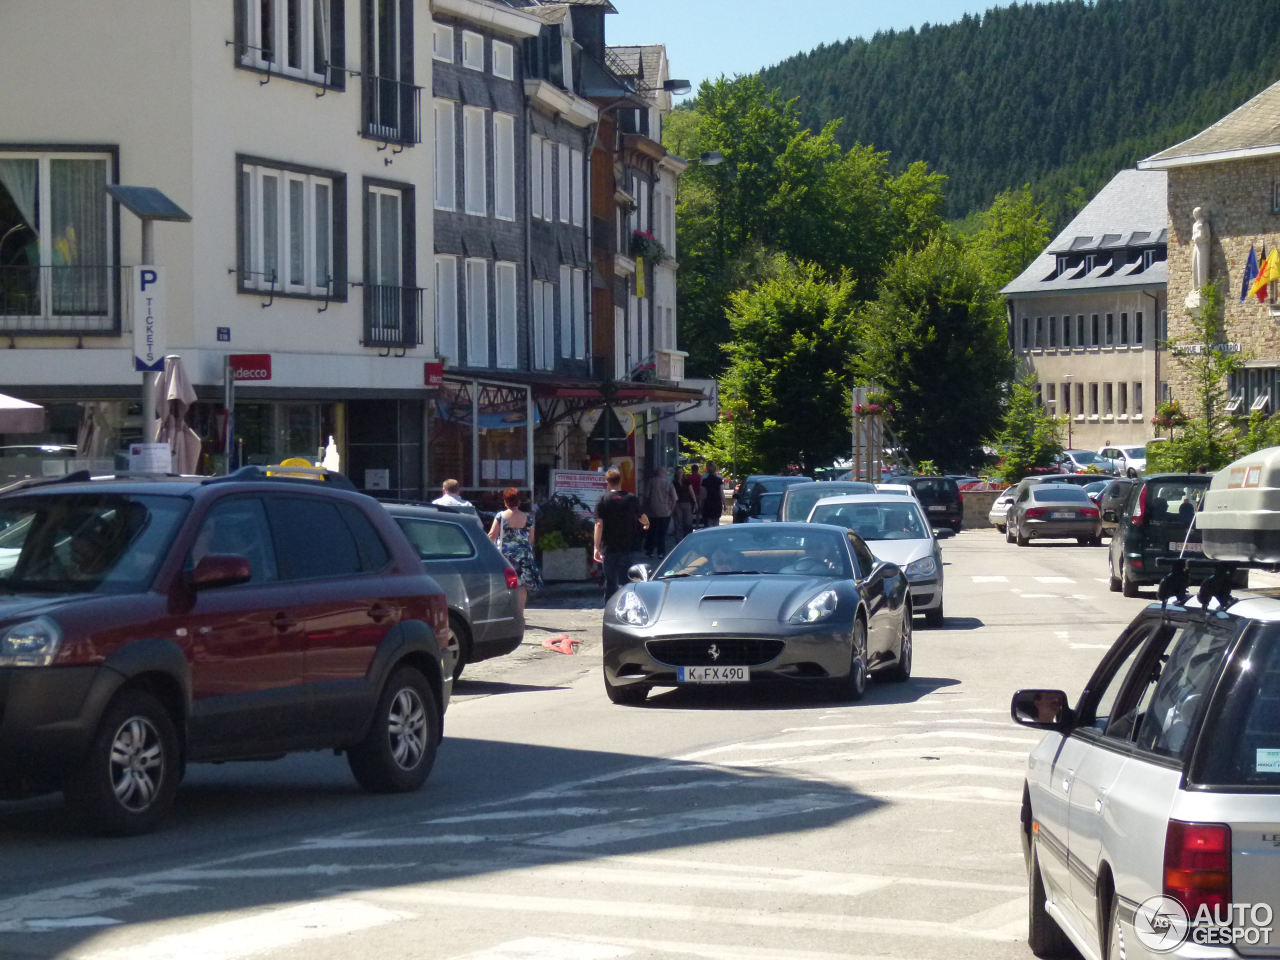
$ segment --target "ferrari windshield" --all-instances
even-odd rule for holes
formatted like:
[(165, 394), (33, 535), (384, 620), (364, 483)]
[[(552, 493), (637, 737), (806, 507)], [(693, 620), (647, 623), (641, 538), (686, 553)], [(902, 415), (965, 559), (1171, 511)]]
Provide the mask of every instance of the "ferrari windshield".
[(928, 539), (931, 533), (918, 507), (914, 503), (896, 498), (891, 501), (878, 503), (870, 502), (853, 503), (819, 502), (810, 517), (811, 522), (833, 524), (849, 528), (867, 541)]
[(821, 576), (847, 578), (851, 576), (848, 552), (840, 532), (818, 528), (800, 530), (790, 527), (763, 524), (715, 528), (696, 532), (685, 538), (663, 563), (654, 578), (729, 575), (733, 574)]
[(0, 500), (0, 586), (11, 592), (54, 592), (58, 593), (133, 592), (146, 589), (190, 503), (183, 498), (164, 496), (89, 495), (43, 495)]

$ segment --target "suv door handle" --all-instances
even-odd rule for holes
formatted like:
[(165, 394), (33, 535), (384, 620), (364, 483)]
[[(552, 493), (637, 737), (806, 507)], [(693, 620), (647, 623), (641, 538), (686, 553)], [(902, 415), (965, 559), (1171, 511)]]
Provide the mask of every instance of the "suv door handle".
[(393, 614), (392, 609), (386, 605), (380, 602), (374, 604), (370, 607), (368, 612), (371, 619), (375, 622), (382, 622), (390, 618)]
[(272, 624), (275, 629), (280, 632), (284, 632), (297, 626), (298, 620), (289, 616), (282, 612), (275, 615), (272, 620)]

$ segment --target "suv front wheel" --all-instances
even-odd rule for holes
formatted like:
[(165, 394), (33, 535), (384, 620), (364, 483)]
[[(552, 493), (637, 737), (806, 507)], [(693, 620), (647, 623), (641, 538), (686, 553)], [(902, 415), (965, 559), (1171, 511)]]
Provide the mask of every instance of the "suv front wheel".
[(435, 696), (428, 682), (421, 672), (411, 667), (401, 667), (393, 673), (380, 696), (369, 732), (364, 741), (348, 750), (349, 765), (358, 783), (367, 790), (378, 793), (407, 792), (419, 788), (431, 772), (440, 736), (440, 716)]
[(177, 788), (180, 764), (177, 732), (170, 714), (156, 698), (142, 690), (124, 690), (111, 702), (96, 730), (84, 762), (65, 785), (66, 796), (92, 830), (111, 835), (135, 835), (149, 831), (170, 811)]

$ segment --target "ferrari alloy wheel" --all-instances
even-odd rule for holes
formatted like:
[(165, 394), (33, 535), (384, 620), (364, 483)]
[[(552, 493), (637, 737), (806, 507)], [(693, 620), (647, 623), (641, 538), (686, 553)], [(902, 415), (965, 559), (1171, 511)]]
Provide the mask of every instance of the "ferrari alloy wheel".
[(913, 645), (912, 636), (912, 612), (909, 606), (905, 609), (900, 635), (898, 656), (896, 664), (887, 673), (887, 678), (895, 682), (905, 682), (910, 679), (912, 663), (912, 649)]
[(868, 681), (868, 674), (866, 654), (867, 630), (865, 622), (860, 618), (855, 620), (849, 672), (841, 683), (842, 698), (849, 702), (861, 701), (865, 693)]

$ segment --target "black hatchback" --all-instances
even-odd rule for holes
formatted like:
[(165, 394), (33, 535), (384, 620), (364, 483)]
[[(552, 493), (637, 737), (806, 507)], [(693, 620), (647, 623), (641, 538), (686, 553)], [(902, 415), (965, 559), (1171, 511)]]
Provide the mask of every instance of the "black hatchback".
[(923, 506), (931, 524), (934, 528), (948, 526), (957, 533), (961, 530), (963, 517), (963, 499), (956, 480), (945, 476), (918, 476), (909, 478), (905, 481), (915, 490), (916, 496)]

